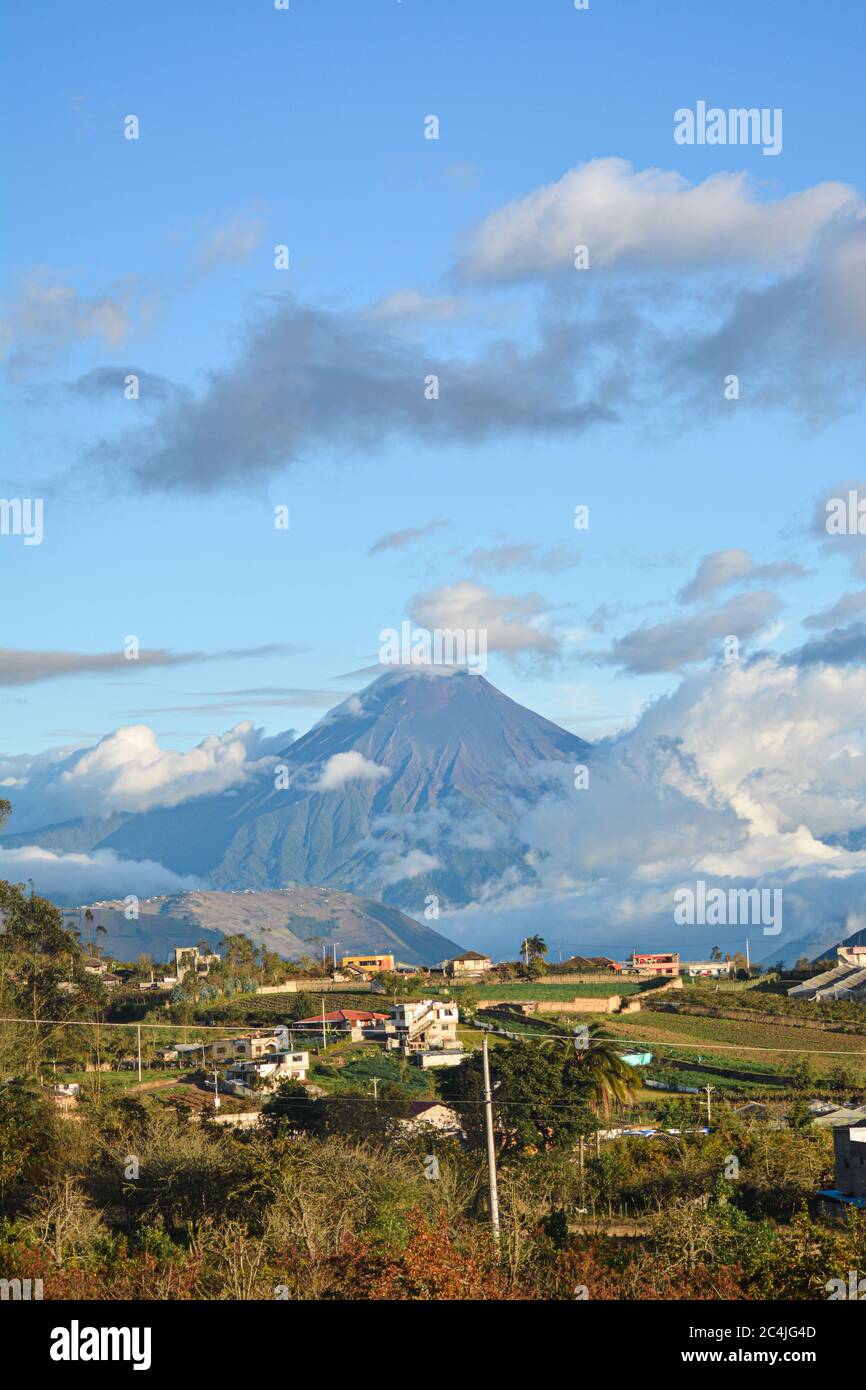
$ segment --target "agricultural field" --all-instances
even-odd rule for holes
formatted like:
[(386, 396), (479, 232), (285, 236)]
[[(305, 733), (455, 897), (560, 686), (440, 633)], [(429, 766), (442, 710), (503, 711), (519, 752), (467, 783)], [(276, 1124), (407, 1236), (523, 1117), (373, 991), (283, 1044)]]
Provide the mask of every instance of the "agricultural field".
[(866, 1032), (866, 1004), (848, 1000), (806, 1000), (789, 998), (785, 992), (778, 989), (753, 988), (737, 994), (730, 992), (724, 997), (705, 987), (686, 986), (680, 998), (684, 1004), (699, 1004), (706, 1007), (733, 1008), (772, 1014), (779, 1017), (835, 1023)]
[[(435, 1097), (435, 1083), (432, 1072), (426, 1072), (404, 1060), (369, 1048), (356, 1048), (351, 1051), (329, 1049), (313, 1061), (307, 1079), (332, 1095), (349, 1094), (372, 1095), (374, 1078), (381, 1086), (385, 1084), (399, 1087), (411, 1101)], [(329, 1053), (332, 1059), (342, 1055), (346, 1058), (345, 1065), (337, 1069), (328, 1062)]]
[[(667, 1068), (663, 1058), (658, 1066), (652, 1067), (653, 1079), (669, 1085), (673, 1090), (677, 1087), (696, 1087), (704, 1089), (709, 1083), (717, 1093), (730, 1092), (734, 1095), (748, 1095), (754, 1092), (763, 1095), (769, 1090), (775, 1090), (782, 1096), (787, 1094), (784, 1088), (777, 1087), (773, 1088), (766, 1082), (762, 1080), (761, 1073), (756, 1071), (754, 1081), (746, 1081), (742, 1079), (718, 1076), (717, 1074), (703, 1071), (698, 1066), (686, 1070)], [(652, 1088), (649, 1093), (658, 1096), (659, 1092)]]
[[(259, 996), (248, 994), (241, 994), (228, 999), (201, 1004), (196, 1007), (196, 1020), (201, 1023), (224, 1024), (228, 1027), (267, 1026), (290, 1021), (292, 1007), (297, 999), (297, 994), (282, 994)], [(371, 996), (369, 991), (316, 992), (312, 989), (304, 992), (312, 995), (316, 1002), (316, 1011), (320, 1011), (323, 997), (327, 1012), (341, 1008), (367, 1010), (382, 1008), (374, 1000), (385, 1000), (385, 996)]]
[[(663, 1013), (646, 1012), (624, 1016), (604, 1016), (604, 1028), (621, 1039), (657, 1047), (665, 1042), (690, 1045), (709, 1063), (753, 1070), (757, 1066), (786, 1073), (797, 1063), (808, 1062), (817, 1076), (826, 1076), (840, 1065), (847, 1067), (861, 1085), (866, 1085), (866, 1044), (862, 1038), (807, 1028), (788, 1028), (783, 1024), (756, 1023)], [(677, 1049), (677, 1054), (688, 1058), (688, 1052)], [(574, 1026), (574, 1016), (569, 1016), (568, 1025)]]
[[(500, 985), (493, 983), (472, 987), (480, 1003), (488, 999), (498, 999), (517, 1002), (526, 1001), (572, 1001), (576, 996), (595, 997), (626, 996), (640, 992), (641, 987), (636, 981), (581, 984), (549, 984), (543, 980), (538, 982)], [(459, 1005), (461, 990), (457, 986), (451, 993)]]

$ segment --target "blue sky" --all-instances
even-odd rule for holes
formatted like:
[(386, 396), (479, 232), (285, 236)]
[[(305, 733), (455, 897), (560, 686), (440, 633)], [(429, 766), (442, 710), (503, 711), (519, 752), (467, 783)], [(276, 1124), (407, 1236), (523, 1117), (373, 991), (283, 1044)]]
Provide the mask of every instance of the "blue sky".
[[(7, 17), (3, 95), (13, 213), (4, 230), (4, 449), (0, 496), (45, 497), (45, 538), (39, 547), (0, 535), (1, 646), (16, 654), (0, 687), (0, 750), (11, 755), (88, 742), (126, 723), (149, 723), (163, 747), (182, 749), (249, 716), (269, 731), (305, 728), (364, 679), (347, 675), (375, 661), (379, 630), (426, 611), (453, 618), (455, 594), (503, 626), (489, 677), (510, 695), (591, 739), (630, 724), (645, 704), (717, 658), (717, 637), (700, 660), (627, 662), (618, 644), (640, 629), (707, 616), (739, 594), (747, 604), (743, 652), (794, 650), (829, 627), (800, 625), (864, 582), (810, 530), (815, 498), (862, 471), (861, 323), (844, 320), (838, 284), (858, 255), (846, 238), (862, 229), (862, 16), (851, 2), (784, 6), (604, 3), (413, 0), (293, 0), (287, 13), (264, 0), (71, 6), (50, 0)], [(583, 165), (579, 212), (607, 178), (623, 195), (594, 226), (591, 270), (477, 255), (479, 226)], [(672, 250), (645, 225), (639, 175), (657, 169), (697, 190), (720, 173), (749, 176), (733, 195), (732, 255), (700, 206)], [(673, 111), (697, 103), (783, 110), (784, 149), (676, 145)], [(707, 592), (697, 605), (677, 599), (706, 554), (745, 549), (753, 564), (803, 567)], [(64, 653), (61, 673), (120, 649), (128, 633), (150, 650), (197, 659), (26, 679), (29, 653)], [(295, 431), (299, 314), (317, 314), (326, 378)], [(462, 388), (464, 412), (440, 433), (401, 398), (440, 363), (442, 418)], [(226, 444), (222, 412), (240, 402), (263, 427), (263, 462)], [(759, 211), (833, 184), (849, 187), (853, 204), (830, 194), (814, 218), (797, 204), (771, 225)], [(618, 259), (609, 252), (622, 219), (635, 215), (638, 251)], [(566, 412), (578, 402), (599, 408), (599, 419), (570, 427)], [(142, 400), (125, 402), (120, 384), (128, 371), (142, 374)], [(368, 553), (381, 537), (431, 527), (417, 539)], [(387, 400), (370, 402), (380, 346)], [(503, 408), (524, 388), (518, 424), (502, 426)], [(722, 400), (725, 372), (740, 374), (741, 399)], [(472, 396), (478, 378), (493, 395), (482, 420)], [(274, 505), (290, 506), (290, 531), (273, 529)], [(576, 503), (592, 509), (587, 533), (571, 524)], [(290, 246), (290, 270), (275, 271), (273, 247)], [(140, 117), (140, 140), (122, 138), (127, 114)], [(423, 138), (427, 115), (439, 117), (439, 140)]]

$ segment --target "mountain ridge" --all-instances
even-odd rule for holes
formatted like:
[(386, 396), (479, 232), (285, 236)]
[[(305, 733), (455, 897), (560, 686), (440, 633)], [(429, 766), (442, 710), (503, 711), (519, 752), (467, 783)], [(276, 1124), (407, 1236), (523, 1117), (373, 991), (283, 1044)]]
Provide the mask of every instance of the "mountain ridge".
[[(259, 945), (288, 959), (318, 954), (324, 945), (329, 960), (335, 942), (341, 954), (391, 951), (397, 960), (414, 965), (433, 965), (462, 951), (462, 946), (394, 908), (354, 894), (316, 886), (296, 886), (280, 890), (227, 892), (199, 889), (142, 900), (136, 920), (127, 918), (123, 900), (103, 900), (88, 905), (93, 916), (92, 930), (105, 928), (104, 950), (117, 958), (132, 959), (142, 953), (166, 960), (175, 946), (193, 946), (204, 939), (214, 948), (223, 937), (243, 933)], [(63, 912), (66, 920), (82, 919), (85, 906)]]
[(278, 889), (290, 883), (324, 885), (372, 897), (419, 915), (432, 894), (444, 908), (464, 906), (482, 898), (489, 883), (532, 881), (532, 872), (516, 833), (520, 810), (540, 794), (535, 771), (546, 763), (589, 759), (591, 745), (502, 694), (480, 674), (409, 671), (391, 670), (329, 712), (314, 727), (281, 751), (273, 767), (284, 770), (282, 786), (272, 772), (236, 789), (105, 821), (71, 822), (15, 837), (38, 845), (49, 834), (52, 848), (64, 848), (64, 833), (77, 849), (106, 849), (131, 860), (149, 859), (217, 890)]

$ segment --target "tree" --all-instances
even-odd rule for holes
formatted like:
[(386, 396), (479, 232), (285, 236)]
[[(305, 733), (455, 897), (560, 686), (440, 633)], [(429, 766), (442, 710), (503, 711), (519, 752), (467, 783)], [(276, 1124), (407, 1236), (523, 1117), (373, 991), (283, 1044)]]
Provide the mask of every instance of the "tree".
[(411, 987), (405, 977), (396, 972), (380, 972), (374, 978), (373, 983), (380, 986), (380, 992), (390, 995), (394, 1000), (410, 992)]
[(805, 1058), (797, 1058), (790, 1068), (790, 1076), (793, 1087), (798, 1090), (804, 1090), (811, 1089), (814, 1085), (814, 1071), (810, 1062)]
[(321, 1007), (316, 997), (307, 991), (299, 991), (292, 999), (289, 1009), (289, 1015), (294, 1020), (313, 1017), (317, 1012), (321, 1014)]
[(851, 1090), (855, 1087), (853, 1072), (847, 1067), (842, 1064), (836, 1064), (830, 1072), (827, 1079), (831, 1087), (843, 1091)]
[(36, 1189), (56, 1172), (57, 1124), (55, 1113), (31, 1080), (13, 1079), (0, 1084), (0, 1204), (5, 1206), (21, 1185)]
[(543, 957), (547, 954), (548, 948), (543, 938), (539, 935), (534, 935), (524, 939), (520, 948), (521, 954), (527, 964), (532, 961)]
[(788, 1115), (789, 1122), (792, 1128), (802, 1130), (806, 1130), (810, 1129), (814, 1119), (814, 1116), (810, 1110), (808, 1104), (803, 1100), (797, 1100), (792, 1107)]
[(330, 1138), (338, 1135), (349, 1136), (368, 1141), (383, 1138), (391, 1126), (394, 1108), (391, 1104), (378, 1106), (372, 1098), (352, 1095), (340, 1095), (312, 1098), (300, 1082), (288, 1079), (279, 1083), (274, 1093), (262, 1106), (262, 1122), (272, 1135), (281, 1137), (296, 1134), (306, 1134), (322, 1138)]
[(570, 1065), (576, 1068), (591, 1096), (595, 1109), (608, 1113), (611, 1101), (627, 1104), (633, 1103), (637, 1082), (635, 1070), (620, 1057), (617, 1042), (597, 1023), (581, 1026), (586, 1029), (577, 1037), (548, 1040), (547, 1044), (564, 1050)]
[[(498, 1045), (490, 1051), (490, 1066), (496, 1130), (502, 1149), (548, 1149), (572, 1146), (581, 1134), (591, 1133), (595, 1127), (589, 1106), (589, 1086), (562, 1050), (545, 1048), (529, 1042), (520, 1041)], [(455, 1104), (470, 1143), (478, 1148), (483, 1144), (484, 1126), (482, 1066), (481, 1052), (475, 1051), (456, 1068), (440, 1075), (439, 1084), (444, 1099)]]
[(154, 968), (152, 957), (148, 954), (143, 953), (138, 956), (135, 968), (135, 976), (136, 981), (149, 982), (153, 974)]
[(473, 1014), (477, 1008), (479, 1000), (479, 993), (477, 989), (470, 987), (460, 988), (458, 1000), (459, 1008), (462, 1015)]
[[(54, 1048), (62, 1045), (62, 1033), (42, 1020), (67, 1018), (94, 996), (98, 988), (93, 978), (80, 970), (80, 951), (74, 937), (63, 925), (61, 913), (51, 902), (32, 893), (26, 893), (22, 886), (0, 880), (0, 1011), (5, 1015), (26, 1016), (30, 1023), (18, 1039), (11, 1033), (7, 1036), (18, 1066), (23, 1070), (34, 1071), (41, 1057), (54, 1055)], [(69, 980), (72, 974), (79, 992), (66, 993), (59, 987)]]

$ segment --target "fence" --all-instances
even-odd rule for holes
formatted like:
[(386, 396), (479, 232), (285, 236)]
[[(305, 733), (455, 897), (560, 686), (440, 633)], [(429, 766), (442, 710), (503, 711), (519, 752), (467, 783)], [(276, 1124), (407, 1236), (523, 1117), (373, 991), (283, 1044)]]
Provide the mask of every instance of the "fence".
[(255, 995), (294, 994), (302, 991), (313, 993), (331, 992), (350, 993), (371, 992), (371, 981), (356, 980), (339, 982), (328, 979), (294, 979), (275, 986), (260, 986), (256, 988)]

